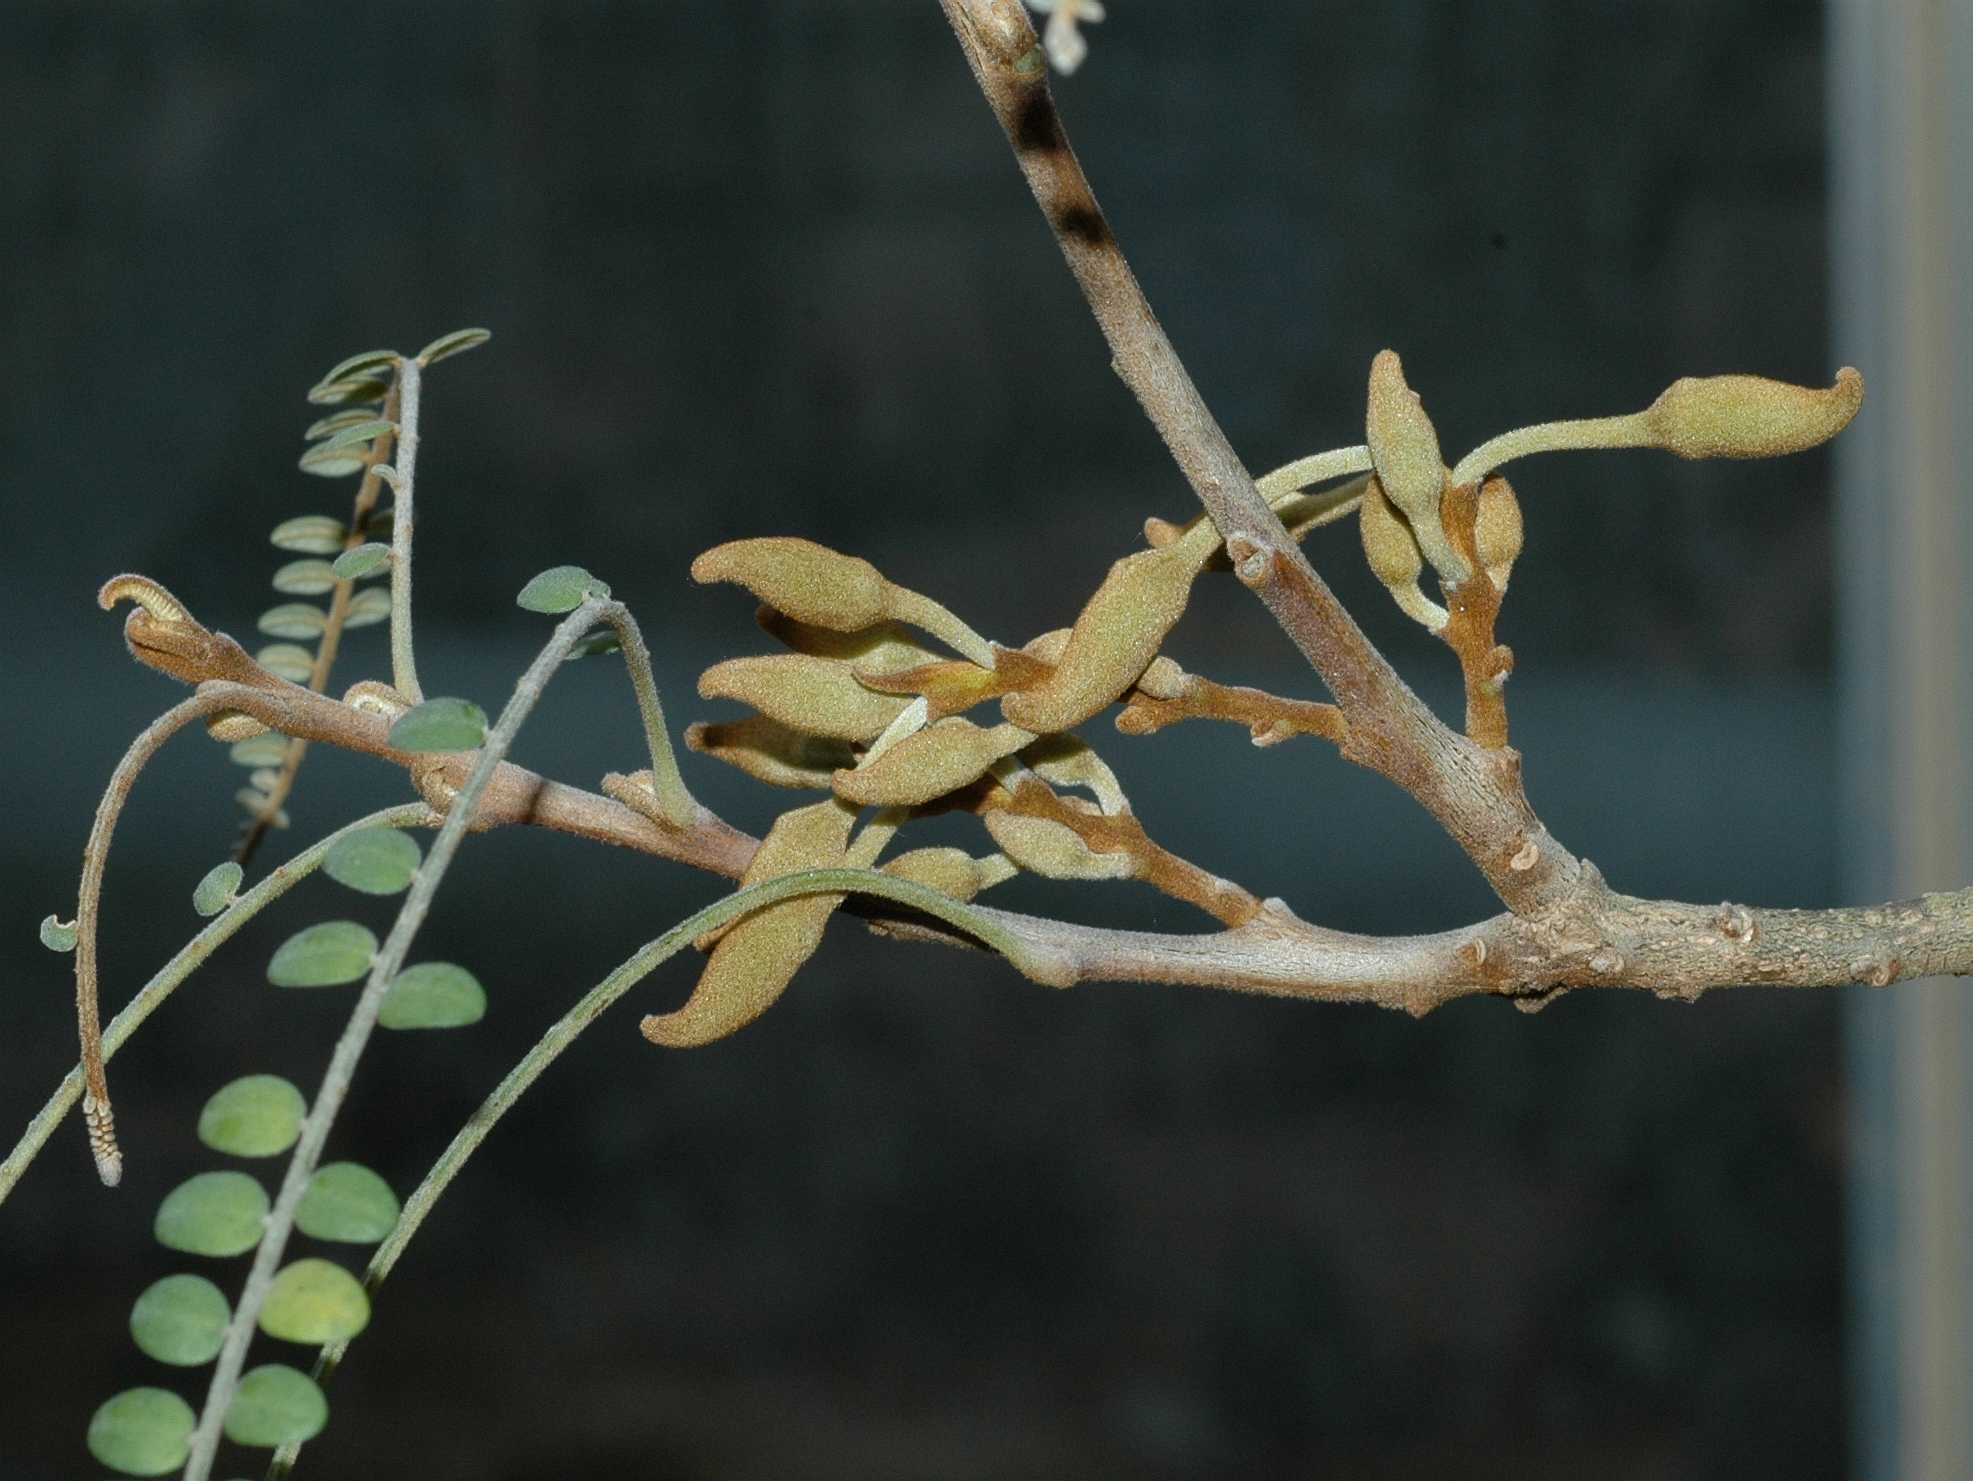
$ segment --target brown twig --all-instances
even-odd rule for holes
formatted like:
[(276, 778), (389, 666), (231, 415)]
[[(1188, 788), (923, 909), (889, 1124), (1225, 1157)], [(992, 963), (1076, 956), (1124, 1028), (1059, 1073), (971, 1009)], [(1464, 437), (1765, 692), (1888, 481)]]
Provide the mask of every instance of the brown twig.
[(1146, 302), (1063, 131), (1033, 28), (1015, 0), (940, 0), (965, 56), (1112, 351), (1112, 367), (1131, 389), (1225, 539), (1236, 566), (1324, 681), (1350, 725), (1342, 755), (1390, 777), (1420, 802), (1468, 854), (1506, 904), (1521, 913), (1557, 906), (1581, 885), (1578, 861), (1542, 825), (1524, 798), (1518, 757), (1504, 749), (1489, 750), (1447, 729), (1414, 694), (1348, 615), (1272, 512), (1201, 398)]

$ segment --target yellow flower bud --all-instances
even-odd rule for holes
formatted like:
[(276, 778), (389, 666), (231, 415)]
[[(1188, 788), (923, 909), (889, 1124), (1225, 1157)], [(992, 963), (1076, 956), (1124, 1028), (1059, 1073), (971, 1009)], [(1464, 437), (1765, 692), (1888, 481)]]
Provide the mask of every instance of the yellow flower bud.
[(1829, 389), (1801, 387), (1750, 375), (1680, 378), (1642, 414), (1656, 445), (1683, 458), (1755, 458), (1777, 456), (1811, 448), (1835, 436), (1847, 425), (1861, 405), (1864, 393), (1863, 377), (1852, 367), (1843, 367)]
[[(639, 1028), (650, 1041), (673, 1048), (696, 1047), (728, 1035), (756, 1019), (777, 1001), (798, 969), (819, 947), (829, 917), (844, 898), (840, 893), (793, 897), (740, 919), (720, 938), (689, 1000), (675, 1012), (644, 1017)], [(747, 868), (742, 883), (749, 885), (805, 870), (841, 866), (855, 812), (832, 799), (780, 815)]]
[(1049, 878), (1081, 880), (1129, 879), (1135, 870), (1131, 857), (1123, 852), (1096, 854), (1070, 827), (1054, 821), (997, 810), (986, 813), (981, 819), (999, 847), (1018, 868)]
[(1219, 545), (1217, 533), (1209, 525), (1169, 545), (1142, 551), (1118, 560), (1076, 620), (1052, 675), (1036, 686), (1006, 697), (1002, 707), (1006, 718), (1037, 734), (1069, 729), (1113, 701), (1143, 673), (1186, 608), (1193, 582)]
[(937, 722), (893, 744), (880, 755), (854, 770), (837, 770), (832, 781), (838, 797), (864, 806), (918, 806), (973, 782), (1002, 757), (1011, 754), (1037, 739), (1033, 733), (1016, 725), (1004, 723), (987, 730), (955, 716)]
[(980, 863), (961, 849), (946, 847), (929, 847), (906, 852), (882, 867), (883, 873), (925, 885), (963, 902), (972, 900), (984, 886), (984, 874)]
[(874, 566), (860, 558), (844, 555), (810, 541), (787, 537), (769, 537), (728, 542), (704, 552), (692, 563), (691, 576), (700, 583), (738, 582), (771, 607), (798, 621), (838, 631), (856, 631), (876, 623), (887, 614), (887, 582)]
[(796, 653), (740, 658), (718, 663), (701, 674), (699, 692), (702, 698), (730, 698), (746, 703), (780, 723), (812, 734), (866, 743), (881, 733), (907, 705), (907, 700), (872, 692), (858, 683), (847, 663)]
[(1484, 480), (1478, 493), (1474, 532), (1476, 553), (1496, 588), (1504, 591), (1512, 565), (1522, 550), (1524, 531), (1521, 509), (1511, 486), (1504, 477), (1495, 476)]
[(1416, 524), (1422, 520), (1437, 521), (1440, 496), (1444, 485), (1444, 471), (1437, 434), (1419, 399), (1405, 380), (1397, 352), (1387, 349), (1374, 356), (1369, 380), (1366, 435), (1373, 466), (1388, 498)]
[(735, 722), (717, 724), (697, 723), (686, 728), (685, 742), (689, 749), (714, 757), (771, 786), (830, 789), (833, 771), (854, 764), (855, 755), (848, 742), (804, 733), (762, 715), (752, 715)]

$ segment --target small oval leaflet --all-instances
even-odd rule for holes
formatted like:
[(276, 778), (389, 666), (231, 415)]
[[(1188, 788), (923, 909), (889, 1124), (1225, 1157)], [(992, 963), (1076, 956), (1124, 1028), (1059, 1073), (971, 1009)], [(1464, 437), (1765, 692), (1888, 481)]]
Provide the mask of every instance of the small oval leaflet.
[(293, 935), (277, 949), (267, 968), (268, 981), (276, 987), (311, 987), (340, 985), (357, 980), (368, 972), (378, 944), (373, 932), (358, 923), (345, 920), (319, 923)]
[(269, 1364), (252, 1369), (242, 1377), (228, 1409), (224, 1425), (225, 1437), (237, 1444), (260, 1448), (271, 1448), (311, 1440), (325, 1426), (329, 1407), (319, 1388), (308, 1376), (286, 1365)]
[(484, 743), (487, 717), (479, 706), (461, 698), (441, 697), (428, 700), (407, 711), (391, 725), (388, 743), (395, 749), (414, 752), (447, 752), (475, 750)]
[(87, 1430), (87, 1449), (99, 1463), (127, 1475), (154, 1476), (176, 1470), (185, 1462), (196, 1417), (184, 1399), (167, 1389), (140, 1386), (115, 1395), (96, 1410)]
[(345, 627), (356, 628), (387, 620), (390, 615), (390, 593), (382, 587), (371, 587), (355, 592), (345, 614)]
[(39, 939), (44, 947), (58, 953), (68, 953), (74, 951), (77, 940), (77, 928), (75, 922), (63, 923), (52, 912), (42, 920), (39, 927)]
[(320, 636), (326, 625), (326, 615), (321, 608), (307, 603), (286, 603), (270, 608), (259, 615), (256, 625), (261, 632), (269, 636), (286, 640), (305, 641)]
[(367, 444), (337, 446), (325, 442), (314, 446), (300, 456), (296, 464), (300, 470), (317, 476), (328, 477), (344, 477), (361, 471), (367, 466), (368, 454)]
[(165, 1247), (191, 1254), (224, 1257), (240, 1254), (258, 1245), (269, 1206), (268, 1195), (257, 1180), (236, 1170), (200, 1173), (180, 1184), (162, 1201), (154, 1223), (154, 1237)]
[(205, 874), (195, 887), (192, 896), (193, 909), (202, 917), (211, 917), (224, 911), (234, 898), (235, 893), (244, 876), (240, 864), (229, 860), (216, 866)]
[(314, 1344), (342, 1341), (359, 1333), (367, 1323), (370, 1312), (369, 1300), (360, 1283), (341, 1266), (321, 1258), (305, 1258), (288, 1265), (277, 1274), (267, 1294), (259, 1318), (260, 1329), (268, 1335), (286, 1341)]
[(229, 758), (234, 764), (254, 768), (277, 766), (284, 760), (289, 740), (286, 736), (274, 731), (268, 732), (233, 743), (229, 750)]
[(333, 381), (322, 382), (311, 388), (305, 398), (312, 405), (337, 405), (359, 401), (377, 401), (383, 398), (389, 387), (385, 380), (372, 376), (359, 375)]
[(289, 1149), (297, 1141), (307, 1105), (300, 1090), (285, 1078), (269, 1074), (258, 1074), (234, 1080), (211, 1096), (200, 1113), (197, 1130), (200, 1142), (217, 1151), (246, 1158), (274, 1156)]
[(340, 884), (363, 893), (377, 895), (397, 894), (409, 885), (422, 859), (418, 843), (402, 830), (380, 827), (363, 829), (340, 838), (328, 851), (322, 866), (325, 872)]
[(387, 567), (390, 557), (390, 546), (372, 541), (343, 552), (334, 562), (331, 571), (335, 580), (356, 580)]
[(351, 407), (323, 416), (309, 426), (303, 434), (305, 439), (313, 440), (330, 436), (346, 428), (375, 418), (374, 412), (366, 407)]
[(611, 588), (593, 576), (583, 566), (563, 565), (544, 570), (527, 582), (517, 596), (517, 605), (527, 610), (547, 614), (559, 614), (572, 611), (590, 596), (609, 597)]
[(450, 356), (476, 348), (491, 339), (491, 331), (480, 327), (469, 327), (452, 331), (439, 337), (424, 347), (415, 358), (421, 365), (428, 366)]
[(317, 385), (325, 385), (363, 375), (368, 376), (393, 370), (401, 356), (393, 349), (372, 349), (350, 355), (335, 365), (319, 379)]
[(294, 683), (306, 683), (313, 673), (314, 655), (309, 650), (292, 643), (276, 643), (261, 649), (255, 656), (256, 662), (273, 674)]
[(394, 422), (377, 416), (365, 419), (353, 421), (339, 428), (322, 445), (323, 449), (348, 449), (361, 447), (363, 451), (367, 451), (367, 444), (388, 433), (394, 433), (397, 429)]
[(329, 563), (319, 558), (306, 558), (285, 564), (277, 570), (272, 579), (273, 589), (286, 595), (305, 596), (321, 595), (332, 590), (336, 583), (336, 577)]
[(351, 1161), (320, 1166), (312, 1177), (297, 1210), (296, 1225), (306, 1235), (318, 1239), (352, 1243), (374, 1244), (386, 1237), (396, 1225), (400, 1211), (399, 1201), (383, 1178), (369, 1168)]
[(437, 1029), (467, 1026), (480, 1020), (486, 1011), (486, 994), (481, 985), (469, 970), (451, 963), (433, 962), (410, 966), (395, 978), (381, 1003), (378, 1026), (389, 1029)]
[(322, 515), (301, 515), (289, 519), (276, 526), (270, 534), (270, 541), (276, 548), (304, 555), (331, 557), (342, 550), (347, 532), (343, 522), (334, 516)]
[(197, 1366), (214, 1360), (220, 1350), (231, 1314), (226, 1298), (216, 1285), (203, 1277), (189, 1274), (173, 1274), (156, 1281), (142, 1293), (132, 1307), (129, 1326), (138, 1349), (154, 1360), (177, 1366)]

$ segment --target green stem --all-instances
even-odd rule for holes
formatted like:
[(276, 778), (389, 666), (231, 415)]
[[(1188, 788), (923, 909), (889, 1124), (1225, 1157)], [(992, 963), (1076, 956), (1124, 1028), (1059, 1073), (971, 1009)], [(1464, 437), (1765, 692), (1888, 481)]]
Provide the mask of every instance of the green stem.
[[(110, 1059), (174, 990), (252, 918), (316, 870), (332, 846), (348, 834), (370, 827), (394, 827), (435, 824), (436, 816), (422, 802), (390, 808), (368, 815), (336, 830), (283, 864), (237, 898), (165, 963), (106, 1027), (102, 1036), (102, 1058)], [(72, 1068), (37, 1114), (0, 1167), (0, 1204), (5, 1200), (55, 1130), (81, 1097), (84, 1080), (81, 1067)]]
[(414, 359), (400, 359), (395, 366), (399, 416), (391, 485), (393, 489), (390, 635), (394, 688), (413, 706), (423, 701), (414, 659), (411, 614), (412, 547), (414, 527), (414, 480), (419, 441), (418, 427), (422, 369)]
[(539, 702), (550, 678), (576, 643), (596, 622), (601, 603), (590, 599), (569, 614), (523, 676), (485, 741), (468, 779), (454, 799), (390, 931), (378, 953), (306, 1117), (220, 1351), (183, 1472), (184, 1481), (207, 1481), (220, 1440), (225, 1414), (235, 1392), (245, 1356), (293, 1228), (294, 1217), (353, 1080), (356, 1065), (374, 1029), (387, 990), (401, 968), (415, 934), (429, 912), (438, 887), (464, 839), (475, 810), (523, 722)]
[[(366, 1271), (365, 1284), (372, 1293), (383, 1283), (432, 1208), (503, 1115), (592, 1022), (661, 964), (705, 932), (716, 930), (743, 915), (798, 895), (856, 892), (884, 898), (940, 919), (996, 950), (1025, 975), (1045, 983), (1061, 980), (1048, 960), (982, 912), (926, 886), (873, 871), (858, 869), (823, 869), (785, 875), (742, 889), (704, 908), (640, 949), (586, 994), (553, 1025), (474, 1112), (406, 1202), (396, 1225), (375, 1252)], [(277, 1450), (266, 1473), (267, 1481), (283, 1481), (293, 1468), (301, 1447), (295, 1444)], [(324, 1346), (314, 1368), (319, 1381), (333, 1373), (348, 1349), (346, 1341)]]
[(700, 811), (680, 773), (654, 677), (649, 653), (635, 619), (621, 603), (610, 602), (599, 607), (598, 615), (612, 627), (620, 642), (641, 716), (652, 761), (652, 787), (661, 819), (677, 828), (689, 828)]

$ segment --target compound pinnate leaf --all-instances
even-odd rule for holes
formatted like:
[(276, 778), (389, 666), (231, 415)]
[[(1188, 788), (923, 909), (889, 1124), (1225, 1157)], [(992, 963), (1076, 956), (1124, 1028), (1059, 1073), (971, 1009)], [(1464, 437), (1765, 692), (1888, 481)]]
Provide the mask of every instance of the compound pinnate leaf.
[(226, 1298), (214, 1283), (197, 1275), (173, 1274), (156, 1281), (142, 1293), (132, 1307), (129, 1326), (138, 1349), (154, 1360), (177, 1366), (197, 1366), (212, 1361), (220, 1350), (231, 1314)]
[(269, 1208), (268, 1196), (258, 1180), (236, 1170), (200, 1173), (180, 1184), (162, 1201), (154, 1223), (154, 1237), (165, 1247), (186, 1253), (218, 1257), (241, 1254), (257, 1245), (263, 1232), (263, 1222)]
[(286, 640), (305, 641), (320, 636), (326, 625), (326, 615), (321, 608), (307, 603), (288, 603), (275, 606), (260, 614), (256, 625), (261, 632), (269, 636)]
[(487, 996), (481, 985), (469, 970), (451, 963), (431, 962), (408, 967), (394, 979), (383, 1000), (377, 1021), (380, 1027), (391, 1029), (436, 1029), (468, 1026), (484, 1017)]
[(268, 1157), (284, 1152), (296, 1142), (307, 1107), (301, 1091), (288, 1080), (270, 1073), (239, 1078), (220, 1089), (204, 1104), (196, 1131), (201, 1142), (214, 1150), (240, 1157)]
[(339, 839), (330, 849), (321, 867), (333, 880), (359, 892), (377, 895), (393, 895), (408, 887), (423, 857), (417, 842), (406, 833), (395, 828), (366, 828)]
[(333, 577), (338, 580), (356, 580), (380, 570), (388, 565), (391, 553), (389, 546), (378, 542), (368, 542), (346, 551), (336, 558), (331, 569)]
[(424, 702), (407, 711), (391, 725), (388, 743), (397, 750), (415, 752), (450, 752), (475, 750), (484, 743), (487, 722), (484, 711), (476, 704), (462, 698), (438, 697)]
[(312, 596), (325, 594), (333, 589), (337, 578), (329, 563), (319, 558), (305, 558), (284, 565), (277, 570), (272, 579), (273, 589), (287, 595)]
[(351, 628), (362, 627), (386, 620), (390, 615), (390, 597), (388, 591), (379, 587), (371, 587), (357, 592), (352, 598), (345, 615), (345, 626)]
[(242, 1377), (228, 1409), (224, 1425), (224, 1436), (239, 1445), (263, 1448), (306, 1442), (318, 1434), (327, 1422), (328, 1404), (320, 1389), (308, 1376), (286, 1365), (270, 1364), (252, 1369)]
[(276, 548), (304, 555), (330, 557), (341, 551), (347, 534), (346, 528), (340, 519), (326, 515), (304, 515), (291, 518), (276, 526), (270, 535), (270, 541)]
[(415, 357), (421, 365), (429, 366), (443, 359), (476, 348), (491, 339), (491, 331), (480, 327), (468, 327), (449, 332), (428, 343)]
[(229, 860), (208, 871), (193, 889), (192, 900), (194, 911), (202, 917), (210, 917), (218, 914), (227, 908), (243, 878), (243, 870), (239, 864)]
[(383, 1177), (359, 1163), (343, 1162), (323, 1165), (314, 1173), (298, 1207), (295, 1224), (305, 1234), (315, 1239), (370, 1244), (384, 1239), (396, 1225), (401, 1206)]
[(609, 597), (611, 589), (581, 566), (562, 565), (541, 572), (526, 583), (517, 596), (517, 605), (527, 610), (547, 614), (559, 614), (571, 611), (591, 596)]
[(75, 950), (77, 939), (77, 928), (74, 922), (63, 923), (52, 912), (42, 920), (39, 927), (39, 939), (44, 947), (58, 953), (68, 953)]
[(392, 371), (401, 357), (394, 349), (372, 349), (350, 355), (335, 365), (319, 379), (317, 385), (325, 385), (361, 376), (371, 376)]
[(256, 662), (269, 672), (292, 683), (304, 683), (313, 675), (314, 655), (308, 650), (292, 643), (276, 643), (261, 649), (255, 656)]
[(196, 1417), (184, 1398), (166, 1389), (140, 1386), (115, 1395), (97, 1409), (87, 1429), (87, 1449), (98, 1462), (125, 1475), (154, 1476), (177, 1470), (185, 1462)]
[(357, 923), (345, 920), (320, 923), (293, 935), (277, 949), (267, 968), (268, 981), (278, 987), (305, 987), (332, 986), (352, 982), (368, 973), (378, 943), (372, 931)]
[(269, 1336), (286, 1341), (319, 1344), (344, 1340), (358, 1334), (367, 1323), (370, 1312), (369, 1300), (360, 1283), (338, 1264), (318, 1258), (304, 1258), (285, 1267), (274, 1278), (259, 1316), (259, 1328)]

